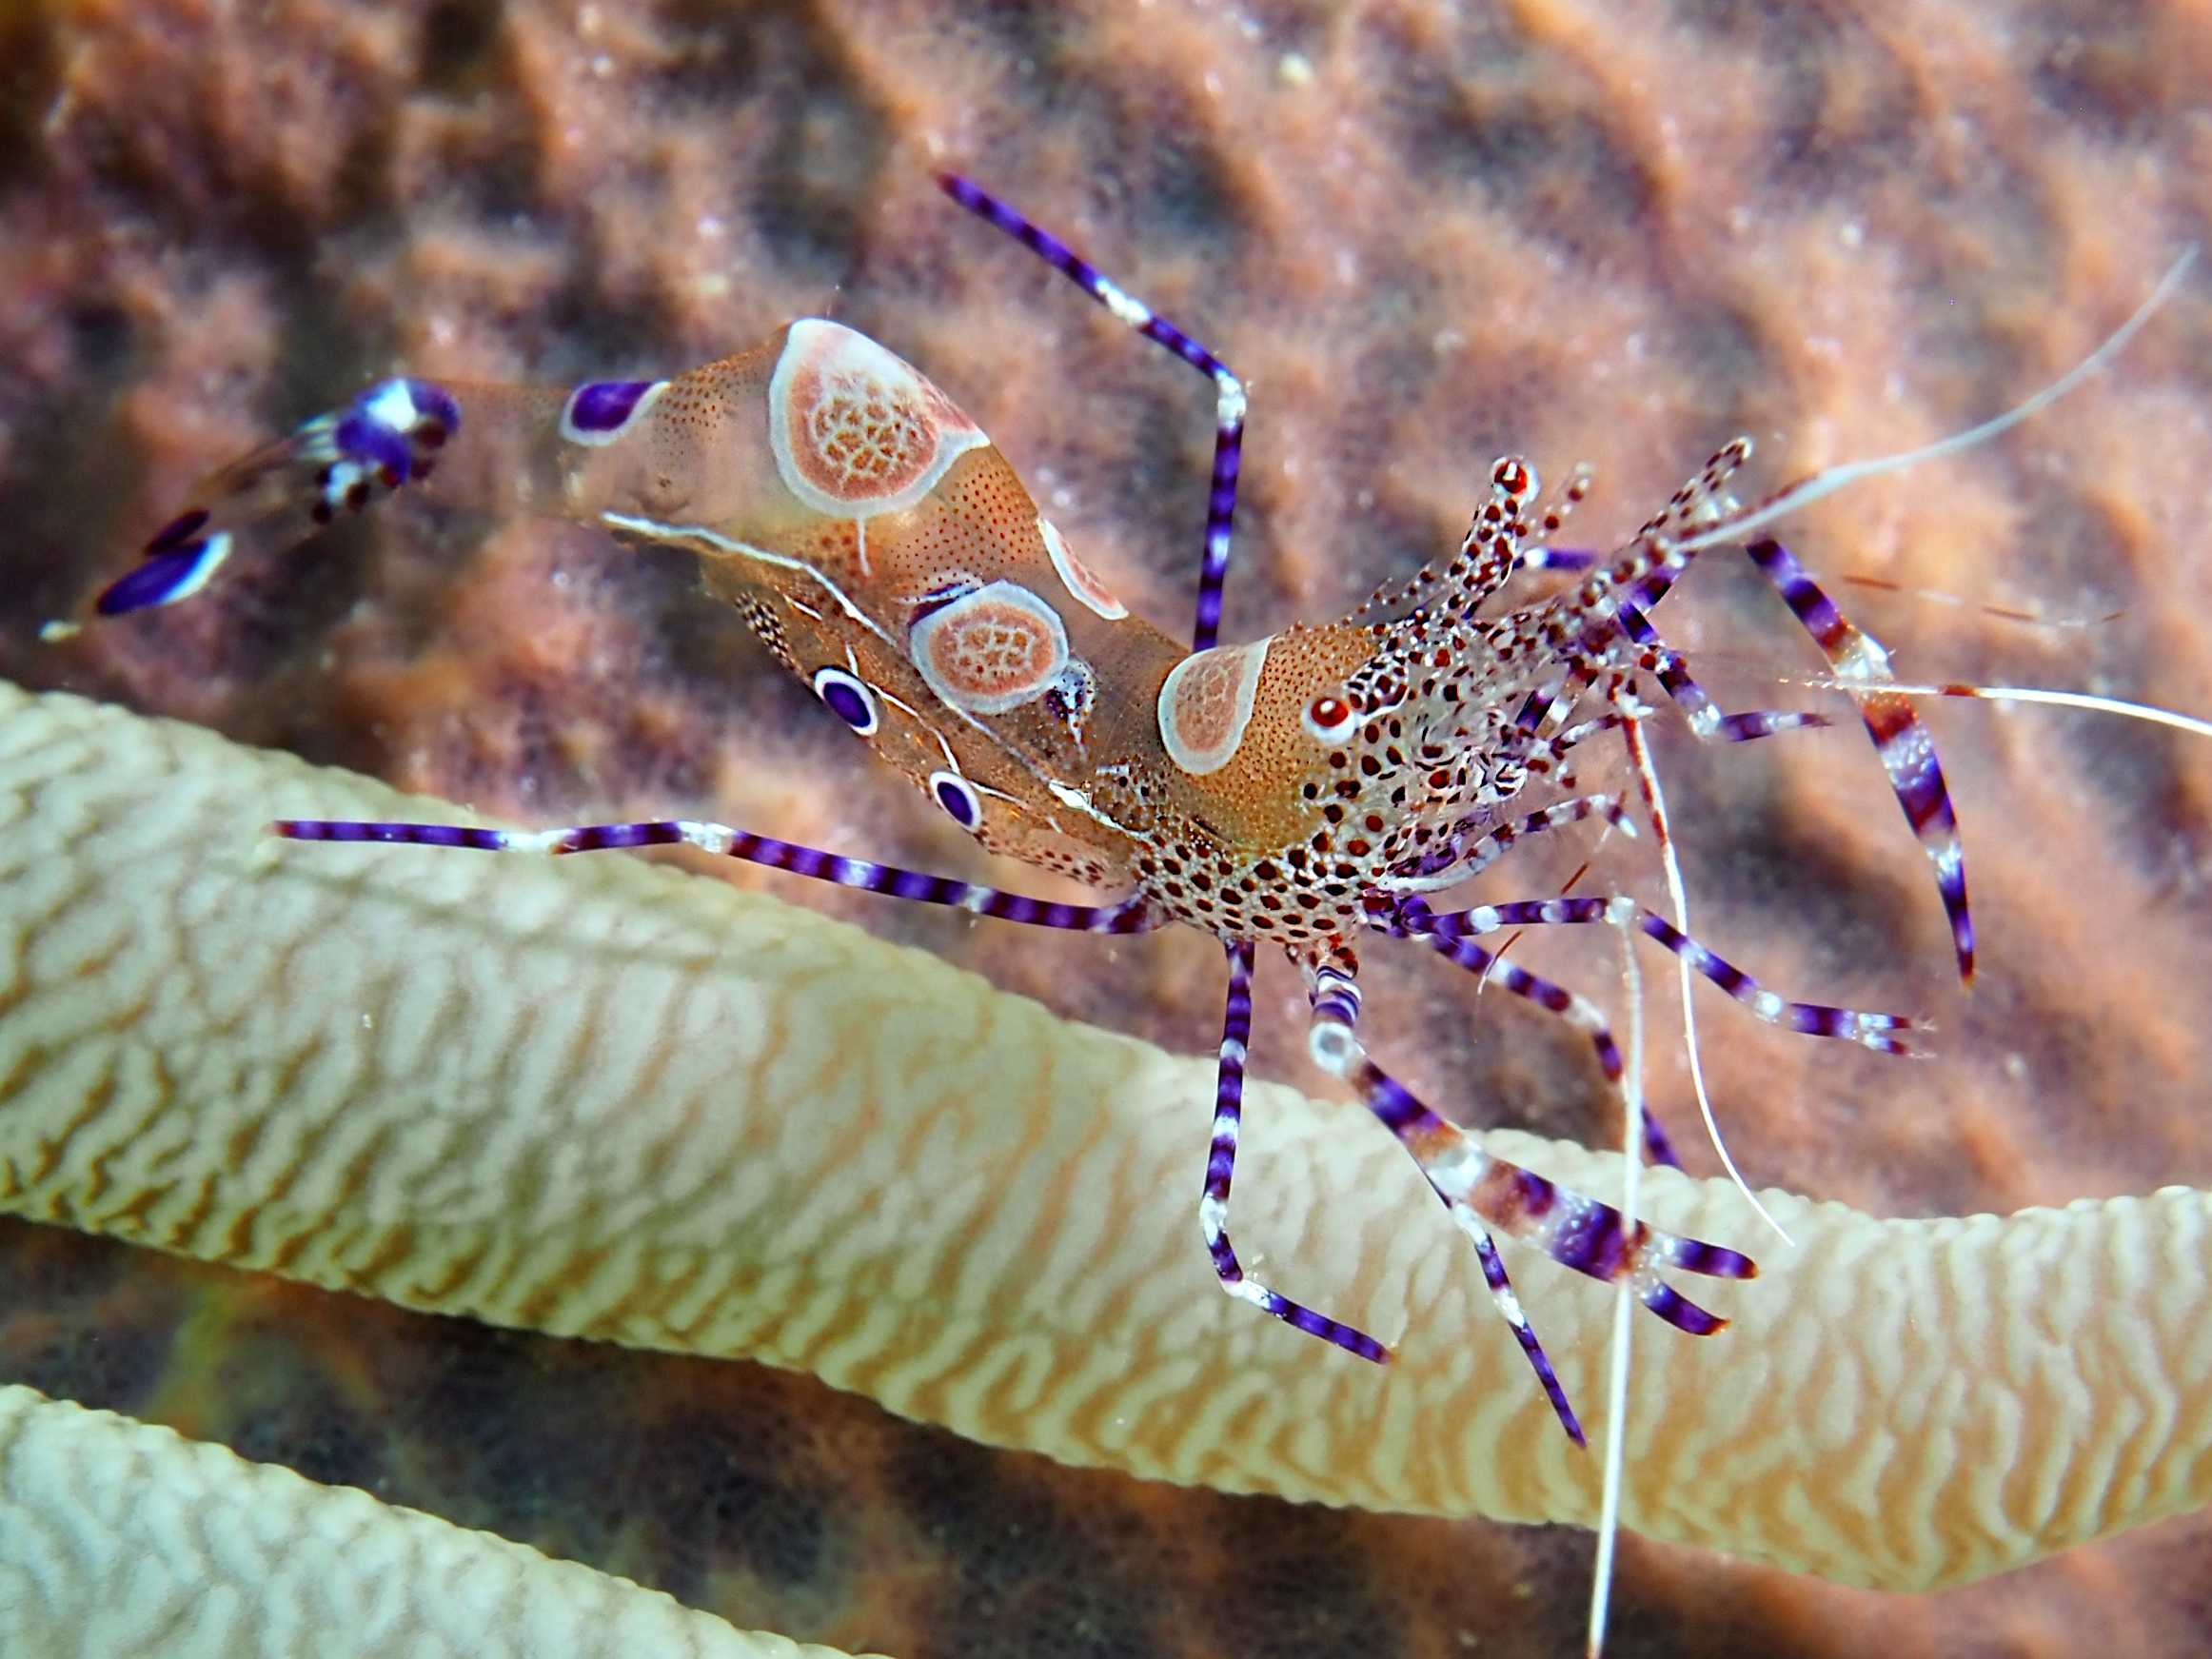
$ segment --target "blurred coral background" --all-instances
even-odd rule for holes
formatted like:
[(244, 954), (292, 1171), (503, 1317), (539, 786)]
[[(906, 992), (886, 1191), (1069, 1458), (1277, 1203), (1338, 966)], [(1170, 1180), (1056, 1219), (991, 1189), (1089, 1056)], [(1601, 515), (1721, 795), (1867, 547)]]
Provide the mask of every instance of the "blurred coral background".
[[(675, 558), (636, 556), (577, 526), (489, 523), (403, 503), (181, 605), (43, 644), (38, 630), (121, 570), (200, 473), (392, 371), (553, 381), (674, 372), (817, 313), (863, 328), (927, 371), (989, 430), (1088, 563), (1162, 626), (1188, 627), (1211, 433), (1210, 388), (933, 188), (949, 166), (1005, 194), (1222, 353), (1254, 402), (1227, 639), (1333, 615), (1457, 540), (1496, 453), (1598, 468), (1573, 539), (1610, 545), (1735, 432), (1759, 441), (1753, 485), (1944, 436), (2024, 398), (2089, 351), (2212, 227), (2212, 13), (2187, 0), (1813, 4), (1197, 0), (731, 1), (4, 0), (0, 27), (0, 672), (180, 717), (534, 823), (680, 813), (971, 878), (990, 863), (787, 678)], [(1577, 1652), (1592, 1548), (1587, 1533), (1321, 1511), (1065, 1471), (901, 1423), (804, 1377), (487, 1331), (13, 1222), (0, 1223), (0, 1373), (630, 1575), (747, 1626), (905, 1656)], [(1950, 701), (1929, 710), (1964, 824), (1984, 973), (1960, 991), (1930, 879), (1847, 706), (1801, 686), (1820, 659), (1740, 555), (1709, 555), (1656, 619), (1729, 706), (1831, 706), (1836, 729), (1708, 752), (1665, 716), (1656, 736), (1703, 938), (1788, 994), (1933, 1017), (1938, 1057), (1918, 1064), (1813, 1047), (1706, 997), (1700, 1019), (1720, 1113), (1749, 1178), (1893, 1215), (1965, 1214), (2211, 1180), (2212, 747), (2112, 719)], [(2212, 716), (2212, 307), (2201, 271), (2117, 365), (2014, 436), (1806, 511), (1787, 539), (1910, 676), (2095, 690)], [(1942, 1595), (1881, 1597), (1629, 1540), (1621, 1570), (1613, 1653), (2197, 1654), (2212, 1647), (2212, 1522), (2200, 1515)], [(1456, 979), (1427, 953), (1371, 950), (1367, 982), (1377, 1050), (1463, 1120), (1609, 1140), (1616, 1111), (1574, 1032)], [(1194, 934), (1104, 944), (739, 874), (1087, 1018), (1194, 1053), (1216, 1038), (1219, 951)], [(1617, 886), (1660, 899), (1649, 841), (1516, 851), (1480, 887), (1491, 899)], [(1669, 977), (1651, 965), (1653, 1097), (1702, 1173)], [(1256, 1066), (1315, 1093), (1294, 975), (1263, 967)], [(1602, 997), (1619, 983), (1609, 942), (1529, 938), (1514, 955)], [(1547, 1297), (1601, 1293), (1517, 1265), (1538, 1328)], [(1238, 1189), (1244, 1238), (1265, 1242), (1267, 1194)]]

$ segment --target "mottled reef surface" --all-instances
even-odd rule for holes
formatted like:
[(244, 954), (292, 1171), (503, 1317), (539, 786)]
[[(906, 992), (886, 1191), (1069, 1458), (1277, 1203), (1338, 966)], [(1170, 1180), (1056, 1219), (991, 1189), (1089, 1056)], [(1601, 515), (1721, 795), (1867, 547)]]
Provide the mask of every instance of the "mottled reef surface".
[[(2072, 365), (2212, 224), (2212, 17), (2192, 4), (563, 4), (6, 0), (0, 31), (0, 672), (178, 716), (532, 822), (680, 812), (957, 875), (987, 862), (697, 592), (687, 569), (569, 527), (485, 523), (405, 504), (172, 609), (42, 645), (37, 629), (117, 572), (201, 471), (392, 370), (552, 381), (670, 371), (754, 343), (793, 315), (837, 315), (920, 365), (989, 429), (1082, 554), (1141, 611), (1180, 632), (1193, 592), (1210, 429), (1207, 387), (937, 194), (930, 170), (954, 165), (1005, 192), (1224, 353), (1254, 398), (1228, 639), (1335, 613), (1457, 539), (1494, 453), (1599, 468), (1579, 535), (1608, 543), (1738, 430), (1757, 438), (1762, 481), (1923, 442), (1993, 413)], [(1552, 1654), (1578, 1650), (1588, 1536), (1322, 1511), (1074, 1472), (905, 1425), (801, 1377), (490, 1332), (10, 1222), (0, 1226), (0, 1373), (634, 1575), (746, 1625), (903, 1654)], [(1938, 1058), (1908, 1064), (1768, 1033), (1713, 997), (1701, 1017), (1719, 1110), (1750, 1177), (1894, 1215), (1957, 1214), (2211, 1180), (2212, 746), (2097, 717), (1948, 702), (1930, 711), (1960, 806), (1983, 947), (1980, 982), (1960, 992), (1931, 883), (1855, 725), (1708, 753), (1665, 719), (1658, 738), (1703, 938), (1790, 994), (1934, 1017)], [(2212, 280), (2201, 274), (2115, 368), (2005, 442), (1808, 510), (1788, 539), (1912, 676), (2092, 689), (2212, 714)], [(2198, 1516), (1940, 1596), (1878, 1597), (1631, 1541), (1614, 1652), (2201, 1653), (2212, 1637), (2212, 1522)], [(1375, 950), (1367, 970), (1376, 1047), (1457, 1116), (1602, 1140), (1613, 1114), (1581, 1040), (1546, 1016), (1475, 993), (1425, 953)], [(950, 957), (1061, 1010), (1195, 1053), (1215, 1040), (1219, 952), (1195, 935), (1103, 945), (784, 884), (776, 890)], [(1705, 561), (1657, 619), (1730, 702), (1801, 703), (1817, 656), (1738, 556)], [(1501, 899), (1612, 883), (1659, 897), (1650, 848), (1584, 840), (1514, 854), (1480, 889)], [(1256, 1066), (1313, 1091), (1292, 974), (1263, 969)], [(1695, 1120), (1668, 997), (1654, 992), (1653, 1096), (1686, 1144)], [(1618, 980), (1605, 942), (1530, 938), (1515, 955), (1601, 995)], [(1267, 1194), (1238, 1191), (1245, 1237), (1265, 1248)], [(1598, 1294), (1527, 1267), (1527, 1298)]]

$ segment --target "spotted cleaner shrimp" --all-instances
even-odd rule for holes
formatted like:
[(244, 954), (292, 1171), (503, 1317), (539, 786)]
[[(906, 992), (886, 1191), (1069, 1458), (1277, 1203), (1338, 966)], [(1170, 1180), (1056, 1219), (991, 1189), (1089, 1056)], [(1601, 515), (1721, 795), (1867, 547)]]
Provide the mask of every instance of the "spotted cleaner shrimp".
[[(1583, 1429), (1507, 1276), (1499, 1233), (1631, 1294), (1677, 1331), (1708, 1336), (1726, 1324), (1674, 1289), (1666, 1271), (1747, 1279), (1757, 1268), (1738, 1251), (1661, 1232), (1491, 1154), (1376, 1064), (1360, 1037), (1357, 942), (1372, 933), (1411, 940), (1575, 1024), (1616, 1086), (1625, 1076), (1620, 1046), (1594, 1006), (1481, 942), (1507, 928), (1603, 923), (1642, 932), (1766, 1022), (1896, 1055), (1914, 1052), (1911, 1018), (1785, 999), (1629, 898), (1561, 898), (1440, 911), (1430, 902), (1532, 835), (1593, 820), (1634, 833), (1621, 800), (1570, 791), (1570, 756), (1607, 732), (1635, 742), (1654, 685), (1703, 740), (1742, 742), (1827, 722), (1818, 713), (1722, 712), (1654, 627), (1649, 612), (1703, 549), (1739, 542), (1811, 634), (1859, 709), (1937, 880), (1962, 979), (1973, 974), (1973, 931), (1957, 828), (1937, 753), (1877, 642), (1850, 623), (1765, 526), (1783, 512), (1899, 458), (1820, 474), (1745, 509), (1728, 492), (1749, 443), (1727, 445), (1619, 550), (1603, 560), (1549, 545), (1588, 483), (1579, 473), (1548, 507), (1532, 468), (1505, 458), (1459, 548), (1332, 622), (1228, 647), (1217, 643), (1246, 411), (1244, 386), (1219, 358), (1016, 211), (965, 180), (942, 178), (955, 201), (1022, 242), (1127, 324), (1206, 374), (1215, 389), (1215, 439), (1195, 622), (1189, 650), (1124, 607), (1045, 518), (985, 434), (924, 376), (869, 339), (832, 321), (801, 319), (758, 347), (673, 378), (543, 388), (394, 378), (210, 476), (95, 604), (109, 617), (187, 600), (234, 557), (273, 554), (406, 486), (451, 505), (581, 519), (633, 543), (683, 547), (784, 666), (983, 846), (1125, 897), (1102, 905), (1050, 902), (686, 820), (519, 831), (431, 824), (286, 820), (280, 837), (556, 854), (680, 843), (840, 885), (1058, 930), (1126, 935), (1183, 921), (1222, 940), (1229, 981), (1199, 1222), (1218, 1282), (1228, 1294), (1355, 1357), (1386, 1363), (1384, 1344), (1264, 1284), (1245, 1270), (1228, 1233), (1258, 944), (1278, 943), (1305, 976), (1311, 1053), (1392, 1132), (1471, 1243), (1488, 1286), (1569, 1436)], [(1482, 611), (1513, 574), (1531, 567), (1577, 573), (1564, 592), (1492, 617)], [(2117, 348), (2180, 276), (2179, 267), (2132, 322), (2069, 379), (1953, 445), (2026, 417)], [(1663, 1128), (1644, 1116), (1644, 1152), (1677, 1162)]]

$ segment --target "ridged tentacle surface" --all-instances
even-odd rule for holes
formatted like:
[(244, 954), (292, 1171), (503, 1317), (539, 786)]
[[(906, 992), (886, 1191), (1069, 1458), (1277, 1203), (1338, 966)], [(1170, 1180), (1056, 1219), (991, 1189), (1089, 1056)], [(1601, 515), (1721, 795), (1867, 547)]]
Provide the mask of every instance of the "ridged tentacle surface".
[(343, 1488), (323, 1487), (283, 1468), (250, 1463), (225, 1449), (13, 1387), (0, 1387), (0, 1645), (11, 1659), (226, 1659), (249, 1654), (268, 1659), (844, 1659), (836, 1650), (735, 1629), (656, 1590)]
[[(638, 861), (274, 844), (259, 829), (278, 815), (434, 816), (379, 785), (67, 698), (0, 700), (0, 924), (14, 970), (0, 1015), (0, 1205), (28, 1215), (492, 1321), (796, 1366), (974, 1437), (1157, 1477), (1383, 1509), (1588, 1522), (1595, 1516), (1596, 1465), (1555, 1433), (1466, 1251), (1387, 1134), (1355, 1110), (1254, 1084), (1237, 1185), (1242, 1243), (1265, 1254), (1272, 1281), (1398, 1346), (1387, 1369), (1334, 1354), (1218, 1295), (1191, 1214), (1208, 1127), (1212, 1068), (1055, 1017), (940, 963), (798, 910)], [(1625, 1520), (1638, 1531), (1854, 1583), (1905, 1590), (1957, 1582), (2202, 1503), (2212, 1491), (2212, 1217), (2195, 1191), (1965, 1220), (1898, 1223), (1773, 1194), (1801, 1248), (1771, 1249), (1728, 1189), (1653, 1172), (1640, 1207), (1667, 1228), (1761, 1252), (1763, 1277), (1713, 1293), (1734, 1328), (1714, 1339), (1639, 1342)], [(1610, 1297), (1524, 1256), (1515, 1277), (1570, 1389), (1594, 1401)], [(1496, 1151), (1602, 1195), (1618, 1184), (1610, 1157), (1500, 1134)]]

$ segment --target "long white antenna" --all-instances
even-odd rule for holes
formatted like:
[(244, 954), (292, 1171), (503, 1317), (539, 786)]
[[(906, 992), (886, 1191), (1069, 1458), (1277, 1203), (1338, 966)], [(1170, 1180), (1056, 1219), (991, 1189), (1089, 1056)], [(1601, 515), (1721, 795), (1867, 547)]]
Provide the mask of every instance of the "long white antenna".
[(1859, 480), (1908, 467), (1979, 444), (2033, 417), (2111, 361), (2176, 291), (2197, 256), (2198, 248), (2190, 247), (2177, 260), (2151, 293), (2111, 336), (2070, 372), (2009, 410), (1972, 428), (1909, 451), (1829, 467), (1789, 485), (1748, 511), (1720, 519), (1710, 526), (1682, 539), (1678, 546), (1690, 551), (1742, 540), (1746, 535)]
[[(1880, 688), (1908, 696), (1948, 697), (2043, 704), (2119, 715), (2174, 728), (2196, 736), (2212, 737), (2212, 721), (2144, 704), (2092, 694), (2026, 687), (1971, 685), (1964, 683), (1910, 684), (1883, 681)], [(1815, 678), (1802, 681), (1810, 688), (1842, 690), (1864, 689), (1865, 682)]]
[[(1674, 924), (1686, 934), (1692, 932), (1689, 902), (1663, 790), (1638, 718), (1630, 717), (1624, 727), (1626, 742), (1651, 817), (1663, 865)], [(1729, 1179), (1755, 1212), (1787, 1246), (1794, 1248), (1794, 1239), (1764, 1205), (1738, 1170), (1717, 1123), (1702, 1067), (1693, 995), (1694, 976), (1689, 960), (1678, 958), (1679, 981), (1689, 1072), (1704, 1126)]]
[[(1634, 1309), (1637, 1301), (1635, 1285), (1624, 1279), (1617, 1289), (1610, 1358), (1605, 1461), (1587, 1648), (1588, 1659), (1601, 1659), (1610, 1607), (1623, 1475)], [(1644, 1136), (1644, 1037), (1642, 986), (1635, 953), (1634, 934), (1625, 917), (1616, 922), (1621, 942), (1628, 1031), (1628, 1053), (1623, 1083), (1625, 1162), (1620, 1208), (1623, 1237), (1633, 1235), (1636, 1225)]]

